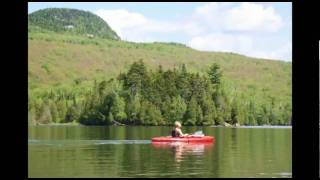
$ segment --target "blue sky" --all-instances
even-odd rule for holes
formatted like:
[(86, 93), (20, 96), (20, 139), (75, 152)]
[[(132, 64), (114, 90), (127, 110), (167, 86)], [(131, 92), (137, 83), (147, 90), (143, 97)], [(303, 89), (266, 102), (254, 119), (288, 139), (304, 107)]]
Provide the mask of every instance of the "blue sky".
[(206, 51), (219, 51), (240, 53), (248, 56), (275, 59), (287, 61), (291, 61), (292, 57), (292, 8), (291, 3), (250, 3), (246, 2), (240, 3), (211, 3), (207, 2), (201, 3), (144, 3), (146, 2), (134, 3), (125, 2), (119, 3), (81, 3), (77, 2), (67, 3), (33, 2), (28, 4), (29, 14), (40, 9), (56, 7), (65, 8), (74, 8), (89, 11), (103, 18), (118, 34), (123, 40), (138, 42), (152, 42), (156, 41), (171, 42), (178, 42), (183, 43), (195, 49)]

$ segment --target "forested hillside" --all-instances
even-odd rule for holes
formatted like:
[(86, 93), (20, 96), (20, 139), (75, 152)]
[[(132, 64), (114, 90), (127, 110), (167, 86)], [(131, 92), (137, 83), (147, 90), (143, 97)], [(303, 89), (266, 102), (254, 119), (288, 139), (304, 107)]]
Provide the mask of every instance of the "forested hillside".
[[(29, 106), (29, 117), (30, 123), (47, 123), (78, 122), (84, 124), (111, 124), (114, 120), (125, 124), (158, 125), (166, 125), (171, 124), (173, 120), (180, 120), (187, 125), (211, 125), (226, 122), (233, 124), (237, 123), (250, 125), (273, 124), (291, 124), (291, 88), (292, 64), (286, 62), (253, 58), (233, 53), (211, 52), (201, 52), (177, 43), (136, 43), (116, 40), (119, 38), (105, 38), (103, 30), (92, 39), (86, 30), (78, 33), (72, 33), (56, 30), (55, 25), (40, 27), (38, 22), (36, 26), (29, 21), (28, 56)], [(44, 19), (45, 15), (40, 14), (36, 19)], [(218, 71), (217, 81), (212, 79)], [(78, 19), (75, 13), (70, 19)], [(62, 23), (59, 27), (67, 25)], [(81, 20), (84, 24), (87, 20)]]
[(34, 31), (48, 30), (61, 33), (69, 33), (74, 34), (85, 35), (92, 38), (95, 37), (105, 38), (119, 40), (119, 36), (115, 33), (103, 19), (98, 16), (88, 12), (80, 10), (63, 8), (47, 8), (49, 9), (44, 9), (31, 13), (28, 17), (29, 29), (32, 29)]

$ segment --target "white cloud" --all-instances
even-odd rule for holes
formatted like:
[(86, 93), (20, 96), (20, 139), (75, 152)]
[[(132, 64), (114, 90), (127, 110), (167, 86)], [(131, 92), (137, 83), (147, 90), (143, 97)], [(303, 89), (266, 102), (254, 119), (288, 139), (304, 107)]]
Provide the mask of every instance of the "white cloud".
[(221, 33), (214, 33), (202, 36), (197, 36), (191, 39), (188, 44), (191, 47), (199, 50), (212, 51), (212, 50), (216, 51), (229, 52), (248, 53), (248, 49), (252, 49), (253, 45), (253, 39), (248, 36), (241, 35), (237, 35)]
[(265, 7), (263, 6), (264, 5), (245, 2), (238, 6), (234, 7), (226, 11), (225, 22), (226, 28), (230, 30), (249, 31), (267, 31), (274, 32), (278, 30), (282, 27), (283, 23), (281, 16), (276, 13), (273, 7)]
[(111, 27), (114, 30), (118, 33), (121, 38), (126, 40), (140, 42), (146, 41), (150, 41), (150, 33), (168, 33), (177, 31), (177, 26), (173, 23), (154, 20), (150, 18), (146, 17), (142, 14), (134, 12), (130, 12), (125, 9), (120, 9), (110, 10), (100, 9), (94, 12), (96, 14), (105, 20)]
[(188, 35), (197, 35), (205, 32), (206, 30), (207, 29), (196, 22), (198, 21), (188, 21), (190, 22), (182, 23), (183, 24), (179, 27), (181, 27), (182, 32), (186, 33)]
[[(195, 10), (189, 14), (184, 16), (179, 16), (179, 19), (156, 20), (137, 12), (131, 12), (125, 9), (110, 9), (112, 10), (100, 9), (93, 12), (103, 18), (120, 37), (124, 40), (139, 42), (166, 41), (174, 41), (175, 35), (184, 36), (187, 43), (190, 47), (200, 50), (211, 51), (223, 51), (239, 53), (250, 56), (275, 59), (291, 60), (291, 41), (286, 44), (281, 46), (275, 43), (265, 43), (261, 36), (271, 39), (286, 25), (291, 22), (285, 22), (278, 12), (270, 5), (245, 2), (243, 3), (232, 3), (210, 2), (193, 9)], [(276, 45), (281, 48), (275, 49)], [(261, 45), (257, 49), (257, 44)]]
[(232, 3), (228, 2), (224, 3), (218, 2), (212, 2), (196, 8), (191, 17), (191, 21), (195, 22), (200, 26), (207, 27), (209, 31), (215, 30), (222, 31), (220, 30), (239, 31), (249, 31), (270, 32), (274, 32), (278, 30), (282, 27), (283, 23), (281, 16), (277, 13), (273, 7), (260, 4), (246, 2), (242, 3)]
[(212, 33), (212, 34), (201, 36), (197, 36), (193, 38), (188, 42), (188, 46), (198, 50), (207, 51), (233, 52), (253, 57), (269, 59), (283, 60), (287, 61), (291, 61), (292, 44), (289, 42), (279, 47), (275, 47), (271, 48), (266, 46), (262, 49), (257, 47), (256, 44), (263, 43), (263, 40), (259, 38), (254, 38), (250, 36), (246, 35), (241, 35), (221, 33)]
[[(190, 24), (195, 27), (201, 27), (201, 31), (194, 30), (188, 33), (192, 35), (192, 36), (188, 44), (191, 47), (199, 50), (233, 52), (243, 54), (248, 56), (272, 59), (291, 60), (291, 41), (277, 49), (274, 48), (275, 44), (263, 44), (264, 40), (260, 36), (272, 38), (272, 35), (278, 32), (283, 27), (284, 23), (282, 17), (276, 12), (274, 8), (265, 4), (249, 3), (248, 2), (242, 3), (229, 3), (211, 2), (213, 3), (208, 3), (195, 9), (190, 19)], [(259, 48), (256, 46), (260, 44)]]
[(221, 31), (224, 27), (224, 21), (225, 11), (234, 3), (227, 3), (211, 2), (196, 8), (189, 18), (187, 22), (190, 26), (197, 27), (201, 27), (202, 31), (192, 31), (192, 28), (191, 31), (192, 33), (188, 32), (191, 30), (187, 30), (188, 26), (185, 27), (185, 31), (190, 34), (193, 35), (197, 35), (214, 31)]
[(281, 16), (277, 14), (273, 7), (266, 7), (260, 4), (250, 3), (229, 3), (213, 2), (197, 7), (189, 17), (185, 17), (182, 21), (176, 21), (169, 19), (166, 21), (158, 21), (147, 17), (140, 13), (134, 12), (130, 12), (125, 9), (114, 9), (112, 10), (100, 9), (94, 12), (96, 14), (101, 17), (122, 37), (130, 39), (130, 36), (136, 34), (155, 33), (167, 33), (180, 32), (189, 35), (197, 35), (207, 33), (211, 33), (214, 31), (222, 31), (226, 30), (231, 31), (243, 31), (274, 32), (278, 30), (282, 27), (283, 23)]
[(142, 15), (138, 13), (131, 13), (124, 9), (108, 10), (100, 9), (94, 12), (96, 14), (105, 20), (117, 33), (121, 34), (123, 33), (122, 31), (127, 28), (133, 28), (137, 26), (140, 26), (147, 23), (148, 20)]
[(292, 43), (290, 42), (288, 42), (284, 44), (277, 48), (275, 48), (269, 51), (252, 51), (252, 56), (264, 58), (269, 59), (281, 60), (288, 61), (292, 61)]

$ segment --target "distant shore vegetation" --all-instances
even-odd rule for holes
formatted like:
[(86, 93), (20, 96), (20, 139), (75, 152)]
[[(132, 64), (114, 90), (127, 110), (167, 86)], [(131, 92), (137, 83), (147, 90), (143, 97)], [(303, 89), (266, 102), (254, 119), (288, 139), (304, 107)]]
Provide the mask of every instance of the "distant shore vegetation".
[(160, 65), (156, 71), (148, 70), (143, 61), (141, 60), (132, 64), (127, 72), (119, 74), (117, 78), (112, 78), (100, 82), (94, 81), (92, 86), (88, 91), (84, 92), (78, 97), (72, 89), (68, 91), (52, 91), (42, 94), (41, 97), (35, 98), (29, 97), (28, 115), (30, 124), (63, 123), (68, 123), (73, 122), (88, 125), (111, 125), (116, 123), (128, 125), (172, 125), (174, 121), (181, 121), (184, 125), (191, 126), (196, 125), (200, 126), (230, 124), (253, 125), (291, 125), (291, 108), (290, 104), (285, 104), (281, 102), (277, 102), (276, 97), (270, 97), (264, 102), (257, 103), (254, 98), (249, 98), (240, 93), (235, 89), (231, 90), (224, 86), (222, 81), (223, 72), (218, 64), (215, 63), (208, 67), (206, 74), (202, 75), (195, 73), (188, 72), (186, 65), (180, 66), (182, 67), (165, 70)]

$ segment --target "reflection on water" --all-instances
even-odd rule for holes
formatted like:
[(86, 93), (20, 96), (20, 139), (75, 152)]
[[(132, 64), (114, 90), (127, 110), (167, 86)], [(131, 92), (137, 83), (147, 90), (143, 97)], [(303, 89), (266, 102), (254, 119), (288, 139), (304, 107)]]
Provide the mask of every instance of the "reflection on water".
[(33, 139), (29, 139), (28, 142), (29, 145), (44, 145), (59, 146), (63, 145), (64, 146), (68, 146), (87, 145), (91, 145), (118, 144), (150, 144), (151, 142), (151, 140), (45, 140)]
[(182, 161), (183, 161), (184, 156), (191, 156), (189, 155), (196, 156), (203, 156), (205, 153), (205, 151), (209, 151), (213, 149), (214, 143), (194, 143), (176, 142), (166, 143), (156, 142), (158, 143), (153, 142), (152, 144), (154, 148), (161, 148), (168, 149), (172, 149), (174, 153), (175, 161), (179, 163)]

